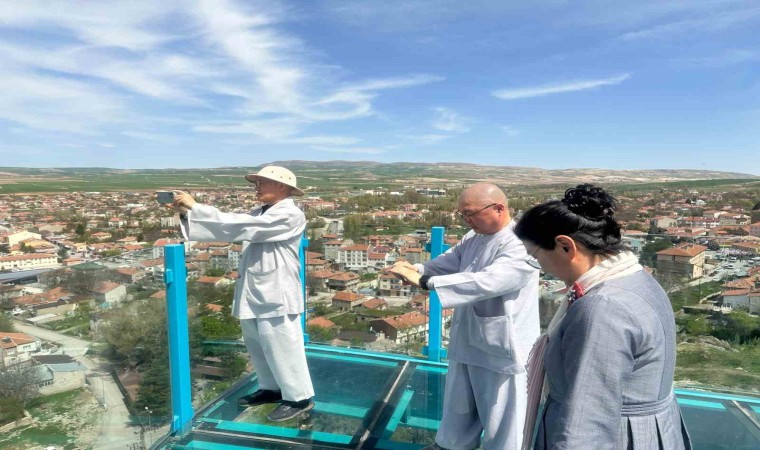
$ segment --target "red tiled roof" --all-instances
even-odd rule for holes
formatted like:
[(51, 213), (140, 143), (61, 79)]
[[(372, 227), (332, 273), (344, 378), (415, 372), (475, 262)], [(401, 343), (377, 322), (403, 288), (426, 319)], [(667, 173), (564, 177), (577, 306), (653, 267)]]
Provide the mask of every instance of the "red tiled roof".
[(103, 282), (97, 282), (94, 287), (93, 291), (98, 293), (105, 294), (114, 290), (122, 285), (118, 283), (102, 281)]
[(0, 262), (4, 262), (24, 260), (29, 260), (51, 258), (57, 258), (57, 255), (51, 254), (26, 254), (22, 255), (16, 255), (10, 256), (0, 257)]
[(205, 308), (213, 312), (218, 313), (222, 312), (223, 308), (223, 306), (222, 305), (214, 304), (206, 304)]
[(353, 302), (366, 297), (363, 295), (348, 291), (338, 291), (332, 298), (333, 301), (338, 301)]
[(329, 279), (333, 280), (342, 281), (350, 281), (355, 280), (361, 278), (356, 274), (352, 272), (343, 272), (329, 277)]
[[(22, 333), (18, 333), (0, 332), (0, 347), (7, 349), (30, 343), (35, 341), (35, 337)], [(5, 338), (9, 338), (9, 342), (5, 342)]]
[(399, 330), (404, 329), (411, 328), (417, 326), (422, 325), (427, 322), (427, 316), (416, 311), (414, 311), (399, 316), (382, 319), (385, 322), (391, 326)]
[(694, 257), (707, 250), (707, 247), (691, 244), (684, 245), (662, 250), (656, 253), (659, 255), (680, 256)]
[(218, 277), (202, 276), (195, 280), (199, 283), (211, 284), (215, 284), (220, 281), (223, 277)]
[(322, 317), (317, 317), (307, 321), (307, 325), (311, 325), (318, 326), (324, 328), (330, 328), (335, 327), (335, 323), (326, 318)]

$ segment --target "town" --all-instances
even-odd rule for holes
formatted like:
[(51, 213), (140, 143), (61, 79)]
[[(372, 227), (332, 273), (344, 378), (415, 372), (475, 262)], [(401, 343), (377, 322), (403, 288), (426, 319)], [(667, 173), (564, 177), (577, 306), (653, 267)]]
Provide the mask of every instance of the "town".
[[(242, 243), (182, 241), (178, 232), (179, 219), (173, 211), (158, 204), (152, 191), (16, 194), (0, 195), (0, 379), (0, 400), (19, 413), (0, 416), (0, 425), (25, 426), (23, 410), (40, 398), (85, 389), (91, 393), (90, 408), (104, 408), (108, 420), (127, 422), (138, 431), (140, 443), (158, 435), (169, 414), (163, 248), (170, 243), (185, 245), (191, 324), (191, 351), (195, 404), (204, 405), (252, 369), (240, 344), (240, 328), (229, 312)], [(410, 185), (318, 193), (313, 191), (296, 201), (308, 217), (306, 258), (307, 330), (310, 342), (421, 356), (429, 327), (427, 294), (383, 270), (398, 260), (421, 264), (430, 258), (425, 248), (431, 226), (446, 227), (446, 244), (453, 246), (468, 229), (454, 214), (461, 185)], [(618, 192), (625, 241), (669, 292), (682, 336), (678, 378), (718, 386), (757, 389), (760, 371), (746, 366), (742, 383), (730, 377), (700, 380), (693, 356), (705, 357), (705, 345), (738, 349), (757, 338), (760, 312), (760, 189), (755, 186), (720, 186), (707, 188), (661, 185), (651, 189), (634, 189), (627, 185)], [(233, 186), (191, 189), (197, 200), (229, 211), (246, 212), (255, 204), (252, 190)], [(547, 325), (566, 286), (544, 274), (541, 281), (542, 327)], [(523, 210), (551, 195), (520, 195), (506, 187), (515, 219)], [(443, 340), (446, 344), (452, 311), (443, 311)], [(135, 432), (125, 428), (124, 440), (135, 439)], [(105, 439), (95, 433), (81, 439)]]

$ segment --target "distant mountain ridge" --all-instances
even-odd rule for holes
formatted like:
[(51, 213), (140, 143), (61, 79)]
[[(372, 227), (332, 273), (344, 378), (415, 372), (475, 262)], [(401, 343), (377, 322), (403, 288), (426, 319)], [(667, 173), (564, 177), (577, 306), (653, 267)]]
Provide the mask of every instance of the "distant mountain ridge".
[(217, 182), (246, 184), (241, 177), (247, 173), (255, 172), (264, 165), (273, 164), (284, 166), (292, 170), (308, 184), (312, 180), (341, 183), (353, 180), (402, 184), (415, 183), (429, 184), (466, 183), (486, 181), (509, 185), (565, 184), (580, 182), (589, 182), (610, 184), (623, 183), (655, 183), (700, 180), (760, 180), (760, 176), (751, 174), (695, 169), (618, 170), (594, 168), (545, 169), (536, 167), (492, 166), (464, 163), (385, 163), (366, 161), (318, 161), (288, 160), (248, 167), (243, 166), (189, 169), (119, 169), (98, 167), (68, 168), (34, 168), (0, 167), (0, 184), (12, 184), (33, 180), (46, 181), (87, 180), (111, 176), (146, 177), (151, 178), (164, 177), (202, 179), (213, 185)]
[(742, 173), (694, 169), (677, 169), (621, 170), (590, 168), (547, 169), (532, 167), (502, 166), (488, 166), (465, 163), (385, 163), (341, 160), (320, 162), (314, 161), (290, 160), (292, 161), (275, 161), (270, 164), (286, 166), (297, 173), (309, 173), (315, 171), (357, 171), (359, 175), (371, 178), (395, 176), (401, 178), (418, 177), (442, 178), (448, 181), (476, 181), (480, 180), (497, 181), (501, 183), (546, 184), (574, 182), (581, 181), (613, 183), (639, 183), (699, 180), (752, 179), (760, 180), (760, 176)]

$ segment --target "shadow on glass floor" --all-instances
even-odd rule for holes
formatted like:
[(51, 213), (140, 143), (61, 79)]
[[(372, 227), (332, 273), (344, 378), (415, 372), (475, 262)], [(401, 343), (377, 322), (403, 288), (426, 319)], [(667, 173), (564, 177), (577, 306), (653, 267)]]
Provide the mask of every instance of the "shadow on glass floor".
[[(227, 450), (256, 448), (263, 449), (382, 449), (415, 450), (433, 443), (435, 432), (440, 424), (446, 365), (389, 354), (376, 353), (330, 347), (309, 346), (307, 350), (308, 361), (316, 393), (314, 409), (294, 420), (278, 423), (268, 421), (266, 416), (276, 405), (263, 405), (251, 408), (240, 408), (236, 402), (239, 397), (257, 390), (256, 378), (242, 380), (216, 401), (197, 413), (191, 431), (184, 436), (169, 438), (156, 448), (166, 449), (214, 449)], [(677, 390), (677, 397), (697, 449), (755, 450), (760, 448), (760, 399), (693, 390)]]

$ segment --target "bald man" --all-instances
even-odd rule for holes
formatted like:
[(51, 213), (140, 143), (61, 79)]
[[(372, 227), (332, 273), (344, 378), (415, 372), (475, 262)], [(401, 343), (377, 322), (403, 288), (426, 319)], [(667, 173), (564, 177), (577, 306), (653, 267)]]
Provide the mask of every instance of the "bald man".
[(538, 270), (527, 263), (529, 256), (519, 239), (515, 236), (506, 197), (498, 187), (489, 183), (477, 183), (463, 192), (458, 201), (458, 215), (471, 229), (458, 244), (442, 255), (424, 264), (397, 263), (391, 271), (424, 289), (436, 291), (444, 308), (455, 308), (448, 351), (449, 365), (444, 396), (443, 415), (434, 444), (426, 449), (470, 450), (476, 448), (482, 443), (485, 450), (519, 450), (521, 443), (527, 398), (525, 366), (530, 349), (539, 335), (538, 290)]

